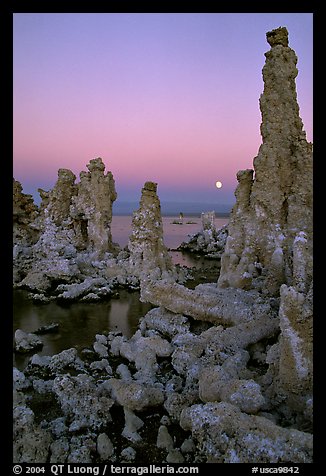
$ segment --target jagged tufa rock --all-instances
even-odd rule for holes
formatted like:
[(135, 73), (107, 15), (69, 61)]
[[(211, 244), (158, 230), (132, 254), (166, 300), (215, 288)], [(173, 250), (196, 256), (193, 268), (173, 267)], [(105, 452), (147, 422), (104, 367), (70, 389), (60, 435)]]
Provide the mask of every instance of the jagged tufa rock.
[[(285, 28), (280, 28), (268, 33), (267, 37), (273, 48), (265, 54), (266, 62), (263, 69), (264, 91), (260, 99), (262, 118), (261, 131), (263, 142), (254, 161), (254, 170), (238, 171), (237, 178), (239, 183), (236, 192), (236, 203), (231, 214), (229, 224), (229, 235), (221, 262), (221, 272), (218, 282), (220, 287), (232, 286), (246, 289), (256, 287), (269, 294), (278, 295), (281, 284), (296, 285), (301, 278), (293, 272), (299, 259), (302, 270), (306, 269), (305, 281), (308, 288), (311, 280), (312, 260), (312, 144), (307, 142), (299, 112), (295, 83), (297, 58), (293, 50), (287, 46), (287, 32)], [(295, 253), (295, 247), (298, 236), (304, 232), (306, 239), (306, 252), (299, 255)]]
[(225, 245), (228, 233), (226, 225), (217, 230), (215, 226), (215, 210), (210, 212), (203, 212), (201, 216), (202, 220), (202, 230), (190, 236), (187, 241), (183, 242), (178, 248), (178, 250), (199, 253), (204, 255), (208, 258), (216, 259), (220, 259), (225, 247)]
[(104, 258), (106, 254), (114, 249), (111, 232), (112, 205), (117, 196), (113, 177), (111, 172), (104, 174), (105, 166), (101, 158), (91, 159), (88, 165), (89, 172), (80, 172), (80, 183), (75, 183), (76, 176), (69, 169), (59, 169), (57, 182), (50, 192), (39, 189), (42, 200), (39, 211), (32, 207), (32, 203), (29, 197), (21, 195), (21, 185), (14, 182), (15, 188), (14, 202), (17, 218), (24, 210), (24, 236), (30, 236), (34, 229), (39, 230), (38, 237), (33, 243), (29, 242), (29, 247), (24, 255), (29, 254), (28, 269), (20, 257), (24, 249), (16, 247), (22, 240), (18, 237), (23, 234), (22, 229), (22, 219), (16, 220), (18, 224), (14, 230), (14, 244), (18, 243), (14, 249), (14, 266), (16, 282), (20, 281), (19, 286), (40, 293), (48, 292), (51, 288), (53, 282), (60, 283), (80, 283), (88, 273), (93, 277), (100, 273), (91, 264)]
[[(41, 208), (44, 214), (44, 217), (48, 217), (57, 227), (63, 227), (71, 223), (70, 214), (70, 208), (72, 197), (76, 194), (77, 190), (75, 183), (76, 176), (68, 169), (58, 169), (58, 178), (52, 190), (48, 192), (41, 190), (42, 203)], [(46, 226), (46, 220), (42, 223)]]
[[(260, 99), (262, 118), (261, 130), (263, 142), (254, 161), (254, 169), (240, 170), (237, 175), (239, 183), (235, 193), (236, 201), (229, 220), (227, 242), (221, 260), (221, 272), (216, 286), (196, 287), (195, 291), (164, 280), (156, 281), (150, 280), (141, 282), (141, 300), (162, 306), (174, 313), (190, 316), (197, 320), (204, 320), (223, 325), (235, 325), (234, 329), (245, 326), (237, 340), (239, 348), (273, 337), (280, 331), (276, 344), (267, 349), (266, 363), (269, 367), (264, 382), (270, 405), (277, 409), (283, 417), (294, 424), (308, 427), (311, 422), (312, 392), (312, 217), (312, 144), (307, 142), (299, 112), (295, 84), (297, 58), (293, 50), (287, 46), (287, 29), (279, 28), (267, 34), (272, 49), (266, 53), (266, 63), (263, 69), (264, 91)], [(257, 302), (248, 314), (246, 300), (256, 295), (274, 310), (257, 319)], [(256, 335), (258, 330), (258, 338), (250, 342), (242, 337), (252, 334)], [(278, 319), (270, 319), (268, 315), (278, 314)]]
[(23, 188), (19, 181), (13, 179), (13, 243), (16, 245), (24, 245), (26, 246), (34, 244), (37, 240), (39, 234), (37, 228), (33, 227), (32, 224), (38, 215), (38, 208), (35, 204), (31, 195), (25, 194), (22, 192)]
[(130, 273), (141, 278), (147, 278), (150, 274), (155, 280), (163, 277), (167, 279), (176, 277), (176, 271), (171, 258), (163, 241), (163, 226), (162, 222), (160, 201), (157, 192), (157, 184), (152, 182), (146, 182), (142, 190), (139, 209), (133, 213), (132, 226), (132, 231), (129, 240), (128, 246), (130, 253), (130, 257), (129, 261), (130, 267)]
[(78, 242), (84, 244), (87, 248), (100, 254), (113, 249), (111, 232), (112, 210), (112, 205), (117, 197), (113, 176), (110, 171), (104, 174), (105, 166), (101, 158), (91, 160), (87, 167), (90, 172), (81, 172), (77, 193), (72, 199), (72, 203), (70, 209), (70, 214), (74, 221), (74, 228)]
[(281, 334), (277, 348), (269, 358), (271, 367), (274, 371), (272, 387), (275, 393), (275, 399), (287, 399), (288, 405), (298, 412), (306, 412), (307, 402), (311, 402), (312, 382), (312, 237), (313, 230), (312, 211), (312, 144), (307, 142), (299, 112), (295, 83), (297, 58), (294, 51), (288, 46), (288, 34), (286, 28), (282, 27), (267, 33), (267, 39), (272, 49), (266, 53), (266, 62), (263, 69), (264, 91), (260, 99), (262, 118), (261, 131), (263, 142), (254, 161), (254, 170), (244, 170), (237, 173), (238, 185), (236, 192), (236, 203), (231, 214), (229, 224), (229, 234), (221, 263), (221, 272), (218, 281), (219, 287), (233, 287), (245, 289), (255, 288), (268, 295), (280, 296), (280, 310), (279, 314)]

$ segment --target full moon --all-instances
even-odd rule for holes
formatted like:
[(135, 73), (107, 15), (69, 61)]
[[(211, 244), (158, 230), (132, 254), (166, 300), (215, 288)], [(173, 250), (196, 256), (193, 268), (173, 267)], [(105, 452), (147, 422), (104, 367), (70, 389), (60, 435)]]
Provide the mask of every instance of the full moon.
[(222, 186), (222, 182), (221, 181), (217, 181), (215, 184), (216, 188), (220, 189)]

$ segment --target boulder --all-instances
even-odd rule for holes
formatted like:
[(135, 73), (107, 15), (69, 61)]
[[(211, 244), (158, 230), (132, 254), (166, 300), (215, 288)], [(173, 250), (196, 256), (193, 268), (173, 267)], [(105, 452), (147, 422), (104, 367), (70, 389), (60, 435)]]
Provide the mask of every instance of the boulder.
[(20, 328), (15, 331), (14, 342), (14, 348), (15, 352), (20, 353), (26, 353), (35, 352), (43, 347), (43, 341), (36, 335), (32, 333), (28, 333), (21, 330)]

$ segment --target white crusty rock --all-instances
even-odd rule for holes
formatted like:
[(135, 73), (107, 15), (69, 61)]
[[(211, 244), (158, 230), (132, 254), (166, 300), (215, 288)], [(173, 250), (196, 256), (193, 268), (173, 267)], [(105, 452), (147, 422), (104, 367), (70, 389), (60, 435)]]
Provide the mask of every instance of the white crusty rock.
[(174, 444), (173, 439), (170, 434), (169, 435), (168, 429), (165, 425), (162, 425), (159, 427), (156, 444), (158, 448), (166, 449), (164, 450), (169, 451), (174, 448)]
[(20, 328), (15, 331), (14, 342), (14, 348), (16, 352), (21, 353), (35, 352), (43, 347), (43, 341), (36, 335), (32, 333), (28, 333), (21, 330)]
[(32, 196), (22, 192), (23, 188), (19, 181), (13, 179), (13, 272), (14, 283), (20, 281), (28, 272), (32, 264), (32, 258), (31, 247), (37, 242), (40, 233), (38, 227), (33, 224), (39, 214), (38, 206), (34, 202)]
[(141, 436), (137, 433), (138, 430), (143, 427), (144, 423), (137, 415), (135, 415), (133, 411), (126, 407), (124, 409), (125, 422), (125, 426), (122, 432), (122, 436), (129, 440), (133, 442), (138, 442), (142, 440)]
[[(55, 373), (59, 372), (68, 367), (74, 368), (74, 369), (82, 371), (84, 367), (83, 361), (78, 357), (78, 352), (76, 348), (72, 348), (61, 351), (61, 352), (50, 357), (48, 365), (51, 371)], [(44, 362), (45, 365), (45, 359)]]
[[(17, 184), (14, 188), (14, 199), (16, 215), (14, 233), (15, 256), (14, 265), (16, 282), (18, 276), (24, 277), (17, 285), (39, 293), (50, 292), (53, 283), (80, 284), (77, 288), (66, 289), (63, 298), (79, 298), (90, 299), (91, 288), (88, 295), (80, 282), (86, 277), (100, 277), (105, 271), (105, 264), (98, 261), (107, 257), (108, 252), (115, 251), (116, 247), (112, 242), (111, 228), (112, 212), (112, 205), (117, 196), (113, 177), (111, 172), (104, 174), (105, 166), (101, 158), (91, 159), (87, 166), (89, 173), (81, 172), (79, 183), (75, 184), (75, 176), (69, 169), (59, 169), (57, 181), (53, 189), (48, 192), (39, 189), (42, 200), (39, 211), (33, 209), (29, 199), (23, 196)], [(26, 244), (29, 245), (30, 257), (26, 261), (29, 266), (23, 264), (23, 259), (26, 254)], [(103, 282), (102, 288), (108, 283)], [(33, 234), (33, 239), (28, 236)], [(24, 238), (19, 237), (24, 234)]]
[(15, 367), (13, 369), (13, 389), (20, 391), (25, 389), (31, 386), (31, 382), (29, 379), (25, 377), (24, 373), (20, 371)]
[(39, 427), (35, 422), (35, 416), (32, 410), (25, 405), (19, 405), (14, 407), (13, 414), (13, 463), (46, 463), (48, 459), (48, 456), (52, 439), (50, 432)]
[(267, 354), (266, 362), (270, 365), (268, 374), (271, 381), (268, 392), (272, 401), (278, 402), (282, 400), (287, 402), (286, 413), (291, 407), (299, 420), (303, 419), (306, 425), (312, 426), (312, 411), (308, 408), (312, 406), (313, 382), (313, 350), (312, 285), (310, 290), (307, 294), (299, 292), (293, 287), (283, 284), (281, 288), (281, 295), (279, 315), (281, 332), (278, 343), (271, 347)]
[(141, 411), (151, 407), (161, 405), (164, 401), (164, 393), (161, 385), (157, 384), (149, 384), (145, 385), (134, 381), (127, 381), (113, 378), (109, 380), (109, 387), (111, 388), (112, 396), (119, 404), (133, 411)]
[(106, 279), (99, 277), (96, 278), (91, 277), (84, 279), (84, 281), (80, 283), (68, 284), (64, 284), (57, 287), (57, 291), (64, 291), (58, 294), (57, 298), (63, 300), (76, 300), (87, 295), (104, 287), (108, 284)]
[(163, 226), (162, 222), (160, 201), (157, 195), (157, 184), (152, 182), (146, 182), (142, 190), (139, 209), (133, 213), (132, 226), (132, 231), (129, 239), (128, 248), (130, 252), (129, 265), (130, 273), (141, 278), (150, 275), (155, 276), (156, 279), (163, 277), (167, 279), (175, 279), (176, 275), (176, 270), (166, 247), (163, 241)]
[(111, 230), (112, 212), (112, 205), (117, 197), (113, 176), (110, 171), (104, 174), (105, 166), (101, 158), (91, 159), (87, 167), (90, 172), (80, 172), (80, 179), (77, 194), (72, 197), (70, 209), (70, 214), (73, 220), (75, 233), (78, 241), (78, 245), (96, 252), (100, 257), (104, 253), (113, 249)]
[(285, 463), (291, 461), (291, 463), (312, 463), (312, 435), (294, 429), (284, 428), (276, 425), (267, 418), (242, 413), (239, 408), (229, 403), (217, 403), (197, 404), (187, 408), (182, 411), (180, 422), (181, 426), (184, 430), (192, 432), (192, 436), (199, 446), (207, 462), (224, 463)]
[(112, 442), (106, 433), (100, 433), (97, 438), (97, 451), (102, 461), (106, 461), (111, 457), (113, 456), (114, 452), (114, 447)]
[(155, 380), (155, 374), (158, 370), (157, 357), (168, 357), (173, 351), (171, 344), (169, 342), (158, 335), (152, 335), (144, 338), (138, 330), (128, 341), (122, 343), (120, 349), (120, 355), (125, 358), (134, 363), (138, 371), (134, 377), (139, 381), (141, 380), (150, 382)]
[(29, 195), (22, 192), (23, 188), (20, 182), (14, 179), (13, 180), (13, 241), (14, 245), (27, 246), (33, 245), (37, 241), (39, 234), (38, 228), (33, 224), (39, 213), (38, 207), (34, 202), (32, 195)]
[(313, 298), (312, 263), (313, 208), (312, 183), (312, 144), (307, 142), (299, 112), (295, 83), (297, 58), (294, 51), (288, 46), (288, 33), (285, 27), (267, 33), (267, 40), (272, 48), (265, 54), (266, 62), (263, 69), (264, 91), (260, 99), (262, 118), (261, 131), (263, 142), (254, 161), (254, 170), (239, 171), (238, 176), (239, 183), (236, 192), (236, 203), (230, 216), (228, 237), (221, 263), (221, 272), (217, 283), (221, 287), (231, 286), (246, 289), (255, 287), (263, 293), (280, 297), (279, 317), (281, 334), (279, 339), (278, 358), (272, 363), (274, 397), (277, 402), (281, 394), (295, 412), (303, 412), (312, 392), (312, 304)]
[(265, 400), (261, 392), (260, 385), (253, 380), (233, 379), (228, 380), (228, 377), (223, 373), (223, 369), (221, 366), (219, 374), (215, 369), (215, 372), (206, 373), (204, 378), (200, 375), (199, 384), (199, 389), (200, 397), (203, 402), (215, 402), (222, 401), (231, 403), (239, 408), (243, 412), (253, 414), (257, 413), (261, 409), (265, 402)]
[(135, 460), (136, 456), (136, 450), (133, 448), (129, 446), (121, 451), (122, 462), (132, 462)]
[(166, 458), (167, 463), (183, 463), (185, 460), (181, 452), (177, 449), (171, 449), (168, 454)]
[(140, 319), (140, 324), (139, 326), (142, 333), (145, 334), (149, 330), (155, 330), (159, 332), (164, 336), (171, 338), (177, 334), (181, 333), (185, 333), (189, 331), (190, 324), (188, 318), (181, 314), (176, 314), (168, 311), (163, 307), (158, 307), (160, 308), (155, 308), (149, 311), (145, 316)]
[(92, 370), (96, 370), (100, 371), (104, 370), (110, 375), (112, 375), (113, 371), (111, 366), (110, 365), (108, 360), (103, 358), (99, 361), (95, 361), (90, 364), (90, 369)]
[(101, 389), (97, 387), (93, 378), (87, 375), (81, 374), (75, 377), (67, 375), (59, 376), (54, 379), (53, 390), (58, 400), (65, 415), (72, 419), (69, 429), (71, 431), (77, 431), (83, 428), (100, 428), (112, 420), (109, 411), (114, 402), (107, 396), (102, 394)]
[(276, 312), (272, 309), (270, 302), (262, 297), (258, 292), (252, 291), (249, 293), (239, 289), (219, 289), (215, 284), (199, 285), (193, 290), (177, 283), (172, 283), (166, 280), (148, 280), (142, 282), (141, 291), (141, 300), (159, 306), (163, 307), (174, 313), (190, 316), (197, 320), (202, 320), (212, 322), (218, 324), (233, 325), (242, 322), (250, 322), (256, 319), (261, 319), (272, 322)]
[(226, 225), (217, 230), (215, 224), (215, 210), (210, 212), (203, 212), (201, 216), (202, 220), (202, 230), (190, 236), (187, 241), (183, 242), (178, 248), (179, 250), (193, 252), (202, 254), (210, 258), (220, 259), (225, 247), (226, 241), (228, 234), (228, 229)]
[[(218, 282), (220, 287), (232, 286), (247, 289), (254, 286), (261, 287), (269, 294), (279, 294), (280, 284), (294, 285), (301, 280), (301, 270), (305, 273), (305, 281), (311, 281), (312, 251), (312, 144), (307, 142), (299, 112), (295, 83), (295, 79), (298, 73), (296, 66), (297, 60), (295, 53), (288, 45), (288, 33), (286, 28), (279, 28), (267, 33), (267, 40), (272, 48), (265, 54), (266, 62), (263, 69), (264, 91), (260, 98), (260, 105), (262, 116), (261, 131), (263, 142), (254, 161), (254, 170), (246, 170), (238, 172), (239, 185), (236, 191), (236, 203), (231, 213), (228, 227), (229, 234), (221, 264), (221, 272)], [(299, 273), (294, 271), (295, 266), (292, 261), (295, 253), (297, 236), (304, 233), (306, 251), (300, 254), (301, 265)]]
[(50, 449), (51, 452), (50, 463), (58, 463), (62, 464), (66, 462), (68, 454), (69, 454), (69, 442), (68, 438), (64, 437), (62, 437), (52, 442)]

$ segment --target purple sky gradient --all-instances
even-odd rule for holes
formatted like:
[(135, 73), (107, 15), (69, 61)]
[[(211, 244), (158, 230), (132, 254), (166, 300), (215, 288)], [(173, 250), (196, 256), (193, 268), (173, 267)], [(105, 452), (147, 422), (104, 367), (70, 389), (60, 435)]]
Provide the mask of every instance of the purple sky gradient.
[[(101, 156), (115, 178), (119, 201), (138, 200), (143, 183), (148, 180), (158, 182), (158, 191), (161, 201), (215, 203), (233, 203), (237, 170), (251, 168), (261, 143), (259, 97), (263, 90), (262, 70), (265, 60), (264, 53), (270, 49), (265, 36), (267, 31), (282, 26), (288, 27), (290, 44), (298, 56), (297, 92), (300, 110), (308, 140), (312, 142), (312, 85), (313, 15), (308, 13), (265, 13), (127, 14), (91, 13), (51, 14), (14, 13), (14, 159), (14, 177), (23, 183), (24, 191), (38, 197), (37, 188), (51, 189), (56, 181), (58, 168), (69, 168), (78, 176), (92, 158)], [(215, 187), (216, 179), (224, 183), (220, 190)]]

